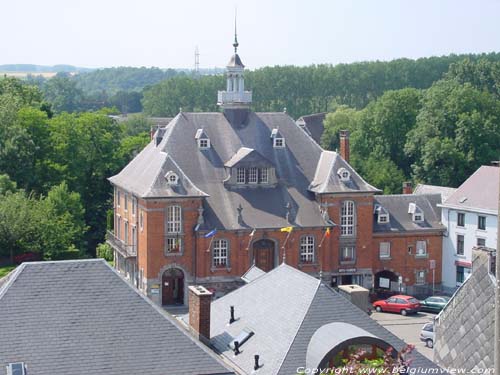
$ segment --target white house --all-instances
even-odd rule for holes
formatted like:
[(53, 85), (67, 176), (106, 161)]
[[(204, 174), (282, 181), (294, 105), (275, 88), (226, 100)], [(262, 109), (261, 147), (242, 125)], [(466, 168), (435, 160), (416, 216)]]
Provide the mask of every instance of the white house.
[(472, 247), (481, 246), (496, 249), (498, 227), (497, 229), (499, 197), (499, 175), (500, 168), (496, 166), (482, 166), (472, 175), (451, 195), (442, 204), (438, 205), (442, 208), (442, 222), (447, 228), (443, 241), (443, 259), (442, 263), (443, 285), (445, 289), (454, 290), (470, 275), (472, 264)]

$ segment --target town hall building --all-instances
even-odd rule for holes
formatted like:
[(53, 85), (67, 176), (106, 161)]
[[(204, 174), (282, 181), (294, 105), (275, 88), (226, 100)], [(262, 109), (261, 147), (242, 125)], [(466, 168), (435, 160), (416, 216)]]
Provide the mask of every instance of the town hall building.
[[(237, 52), (238, 43), (235, 37), (234, 52), (227, 66), (227, 90), (218, 92), (218, 101), (221, 111), (213, 113), (180, 112), (165, 126), (156, 129), (149, 144), (118, 174), (109, 179), (114, 187), (114, 231), (108, 234), (108, 242), (115, 252), (115, 267), (133, 282), (141, 291), (159, 304), (186, 303), (189, 284), (202, 284), (220, 296), (242, 284), (241, 276), (253, 265), (265, 272), (285, 263), (335, 285), (355, 283), (367, 287), (388, 287), (430, 283), (429, 260), (437, 260), (441, 265), (441, 228), (435, 206), (426, 196), (392, 196), (388, 198), (374, 197), (382, 192), (368, 183), (349, 165), (349, 132), (342, 132), (340, 153), (325, 150), (285, 112), (273, 113), (256, 113), (251, 110), (252, 92), (245, 90), (243, 62)], [(439, 241), (429, 241), (429, 235), (439, 237)], [(440, 282), (440, 271), (435, 281)]]

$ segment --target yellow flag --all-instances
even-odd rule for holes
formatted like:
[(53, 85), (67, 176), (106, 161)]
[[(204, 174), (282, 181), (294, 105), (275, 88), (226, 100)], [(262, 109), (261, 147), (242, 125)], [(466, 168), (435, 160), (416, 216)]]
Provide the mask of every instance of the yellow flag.
[(282, 232), (288, 232), (288, 233), (292, 232), (293, 228), (294, 227), (290, 226), (288, 227), (284, 227), (279, 230)]

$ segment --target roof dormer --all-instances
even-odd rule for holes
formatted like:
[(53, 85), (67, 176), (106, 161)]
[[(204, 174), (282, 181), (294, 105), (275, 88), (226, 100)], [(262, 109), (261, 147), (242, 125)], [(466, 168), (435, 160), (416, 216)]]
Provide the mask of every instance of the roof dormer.
[(350, 180), (350, 173), (347, 169), (342, 167), (337, 170), (337, 173), (341, 181), (346, 182)]
[(200, 149), (208, 149), (211, 147), (210, 140), (210, 139), (203, 129), (198, 129), (196, 133), (195, 138), (197, 142), (199, 150)]
[(382, 206), (378, 204), (376, 206), (375, 204), (374, 212), (377, 216), (377, 223), (382, 224), (384, 224), (389, 223), (390, 219), (390, 217), (388, 211)]
[(273, 141), (273, 148), (284, 148), (285, 146), (285, 139), (280, 133), (278, 128), (274, 128), (271, 133), (271, 138)]
[(417, 222), (423, 222), (424, 220), (424, 214), (421, 208), (419, 208), (416, 204), (416, 203), (411, 202), (413, 203), (409, 203), (408, 212), (408, 213), (412, 215), (412, 221)]
[(173, 186), (178, 185), (179, 179), (178, 175), (174, 172), (172, 171), (168, 171), (165, 176), (165, 178), (167, 182), (167, 184)]

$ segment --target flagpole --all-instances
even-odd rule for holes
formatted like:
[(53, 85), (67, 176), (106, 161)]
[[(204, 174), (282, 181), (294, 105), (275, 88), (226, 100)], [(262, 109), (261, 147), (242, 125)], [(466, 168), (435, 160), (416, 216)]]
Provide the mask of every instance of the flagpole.
[(255, 227), (250, 234), (249, 237), (250, 237), (248, 241), (247, 248), (246, 246), (246, 251), (250, 250), (249, 249), (250, 244), (255, 234), (256, 230)]
[(318, 246), (320, 249), (324, 241), (327, 236), (328, 233), (329, 235), (328, 227), (327, 229), (324, 233), (319, 245)]
[(215, 236), (214, 234), (213, 236), (211, 236), (210, 242), (208, 248), (207, 248), (206, 252), (210, 252), (210, 250), (213, 240)]
[(293, 229), (289, 231), (287, 236), (284, 242), (282, 247), (283, 253), (283, 263), (287, 262), (286, 261), (286, 251), (285, 247), (288, 240), (293, 230)]

